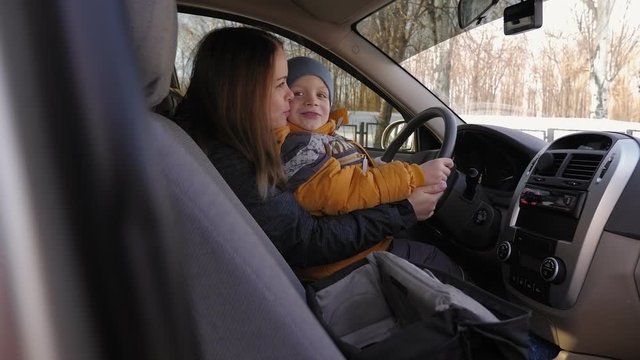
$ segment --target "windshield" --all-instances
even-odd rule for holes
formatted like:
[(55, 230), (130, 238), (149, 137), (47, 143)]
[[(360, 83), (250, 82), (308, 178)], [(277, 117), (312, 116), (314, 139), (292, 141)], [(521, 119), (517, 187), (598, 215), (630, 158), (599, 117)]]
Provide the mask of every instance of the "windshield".
[[(640, 20), (631, 14), (640, 14), (640, 2), (629, 0), (548, 0), (543, 3), (543, 26), (539, 29), (508, 36), (504, 36), (502, 19), (470, 26), (466, 32), (457, 27), (457, 0), (399, 0), (374, 13), (358, 24), (358, 31), (397, 62), (449, 106), (466, 122), (498, 125), (522, 130), (547, 141), (572, 132), (584, 130), (619, 131), (640, 137), (640, 62), (639, 58)], [(504, 8), (505, 1), (500, 1), (482, 21), (493, 18)]]

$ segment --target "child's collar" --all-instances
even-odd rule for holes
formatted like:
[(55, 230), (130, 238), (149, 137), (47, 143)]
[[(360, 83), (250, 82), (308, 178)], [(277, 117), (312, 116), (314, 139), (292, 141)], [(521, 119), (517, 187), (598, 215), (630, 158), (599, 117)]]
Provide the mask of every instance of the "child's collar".
[(293, 123), (289, 122), (288, 123), (289, 126), (292, 132), (310, 132), (322, 134), (327, 135), (333, 134), (336, 128), (336, 124), (335, 121), (330, 119), (329, 121), (317, 129), (311, 131), (303, 128)]

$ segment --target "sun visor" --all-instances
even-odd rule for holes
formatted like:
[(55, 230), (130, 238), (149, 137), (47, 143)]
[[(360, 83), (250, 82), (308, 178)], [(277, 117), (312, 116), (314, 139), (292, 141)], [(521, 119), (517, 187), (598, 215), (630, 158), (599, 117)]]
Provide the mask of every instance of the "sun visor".
[(351, 23), (361, 19), (375, 10), (380, 6), (380, 2), (373, 2), (369, 0), (351, 0), (347, 1), (341, 0), (329, 0), (325, 1), (309, 0), (293, 0), (294, 4), (316, 19), (325, 22), (337, 24)]

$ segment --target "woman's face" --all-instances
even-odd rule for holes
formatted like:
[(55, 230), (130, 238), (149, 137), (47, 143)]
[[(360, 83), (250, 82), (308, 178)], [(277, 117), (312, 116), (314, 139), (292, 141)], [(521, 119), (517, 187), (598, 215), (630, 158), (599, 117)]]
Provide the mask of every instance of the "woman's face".
[(271, 83), (270, 116), (272, 129), (284, 126), (287, 124), (287, 118), (290, 113), (290, 102), (294, 95), (287, 85), (286, 80), (288, 72), (288, 68), (285, 53), (280, 47), (274, 55), (274, 67), (273, 78)]

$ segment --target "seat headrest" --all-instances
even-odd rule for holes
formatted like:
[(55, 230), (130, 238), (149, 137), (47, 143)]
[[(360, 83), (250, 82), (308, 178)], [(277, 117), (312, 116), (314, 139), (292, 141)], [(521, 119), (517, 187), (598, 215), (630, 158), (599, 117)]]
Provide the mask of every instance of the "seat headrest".
[(150, 108), (160, 103), (168, 93), (174, 64), (177, 42), (177, 9), (175, 0), (124, 0), (127, 14), (136, 61), (148, 107)]

